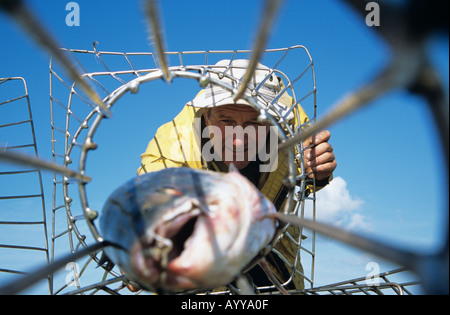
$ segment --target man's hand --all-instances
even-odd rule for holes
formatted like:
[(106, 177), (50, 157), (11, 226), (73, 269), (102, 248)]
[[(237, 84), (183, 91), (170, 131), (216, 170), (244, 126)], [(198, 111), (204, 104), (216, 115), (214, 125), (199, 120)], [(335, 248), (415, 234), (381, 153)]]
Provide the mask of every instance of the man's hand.
[[(337, 165), (333, 151), (333, 147), (328, 143), (331, 137), (331, 132), (325, 130), (312, 137), (306, 140), (303, 144), (305, 149), (310, 146), (312, 147), (305, 151), (305, 165), (307, 173), (314, 171), (316, 180), (323, 180), (328, 178), (333, 172), (336, 169)], [(312, 173), (309, 177), (313, 177)]]

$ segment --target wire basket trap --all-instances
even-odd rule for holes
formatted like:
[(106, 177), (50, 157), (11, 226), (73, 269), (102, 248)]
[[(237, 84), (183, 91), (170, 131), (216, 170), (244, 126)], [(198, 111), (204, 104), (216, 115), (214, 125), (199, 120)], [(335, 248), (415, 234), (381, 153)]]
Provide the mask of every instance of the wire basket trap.
[[(67, 168), (78, 163), (79, 167), (78, 172), (85, 175), (89, 174), (89, 152), (97, 149), (94, 139), (94, 135), (105, 117), (96, 106), (82, 96), (77, 90), (76, 84), (66, 82), (51, 63), (50, 68), (51, 103), (52, 115), (51, 126), (52, 130), (53, 162), (62, 164)], [(153, 53), (122, 53), (98, 51), (94, 42), (94, 50), (64, 50), (85, 69), (83, 76), (104, 93), (104, 102), (110, 110), (126, 94), (131, 93), (141, 93), (147, 83), (161, 82), (164, 73), (157, 67)], [(67, 215), (67, 229), (57, 232), (61, 227), (53, 227), (52, 243), (55, 248), (60, 238), (68, 238), (70, 251), (74, 252), (81, 246), (87, 246), (90, 240), (88, 235), (92, 234), (96, 241), (103, 240), (94, 223), (99, 213), (89, 205), (89, 183), (81, 180), (79, 184), (80, 203), (76, 201), (73, 181), (64, 176), (60, 179), (55, 173), (54, 182), (53, 216), (59, 216), (62, 211)], [(316, 116), (316, 89), (313, 62), (306, 48), (302, 46), (294, 46), (288, 48), (267, 50), (263, 62), (271, 66), (275, 74), (284, 80), (287, 92), (294, 98), (294, 107), (300, 106), (309, 111), (310, 120), (305, 125), (312, 123)], [(203, 86), (206, 77), (209, 82), (216, 83), (208, 74), (223, 72), (227, 69), (214, 67), (217, 61), (225, 59), (248, 59), (250, 50), (167, 52), (172, 65), (170, 69), (172, 84), (181, 79), (197, 80)], [(303, 160), (303, 149), (299, 143), (296, 157), (291, 153), (289, 172), (289, 177), (299, 185), (289, 186), (288, 201), (283, 212), (304, 217), (305, 211), (309, 211), (309, 217), (315, 217), (315, 192), (308, 197), (306, 188), (307, 182)], [(290, 262), (274, 249), (274, 253), (291, 266), (291, 277), (282, 285), (288, 285), (292, 280), (293, 272), (300, 272), (300, 252), (309, 274), (301, 274), (311, 288), (314, 280), (315, 235), (313, 231), (308, 237), (308, 241), (302, 242), (302, 237), (290, 235), (286, 228), (280, 234), (279, 238), (286, 238), (297, 248), (296, 261)], [(291, 137), (298, 132), (280, 113), (277, 117), (267, 116), (278, 129), (283, 138)], [(297, 59), (298, 68), (285, 70), (282, 65)], [(276, 290), (275, 286), (256, 288), (261, 291)], [(144, 59), (144, 65), (154, 63), (154, 68), (139, 68)], [(119, 272), (113, 270), (110, 275), (124, 280)], [(297, 164), (302, 169), (304, 176), (296, 176)], [(124, 69), (111, 69), (118, 64), (125, 65)], [(264, 110), (251, 99), (258, 111)], [(98, 258), (94, 256), (89, 262), (98, 263)], [(151, 111), (152, 103), (144, 105)], [(89, 67), (97, 68), (94, 72)], [(286, 185), (290, 183), (287, 178)]]

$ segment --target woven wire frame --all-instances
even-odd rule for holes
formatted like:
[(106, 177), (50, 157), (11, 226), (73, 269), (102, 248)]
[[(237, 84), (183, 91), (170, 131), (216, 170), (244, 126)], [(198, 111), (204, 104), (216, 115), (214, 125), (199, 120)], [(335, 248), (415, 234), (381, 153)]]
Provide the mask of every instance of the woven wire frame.
[(412, 295), (411, 288), (417, 288), (421, 283), (417, 281), (403, 282), (396, 277), (407, 271), (405, 268), (399, 268), (394, 270), (378, 274), (372, 279), (368, 281), (367, 277), (361, 277), (350, 280), (305, 290), (305, 294), (310, 295)]
[[(46, 264), (50, 262), (47, 232), (47, 222), (43, 183), (41, 171), (35, 168), (0, 163), (0, 185), (2, 189), (0, 196), (0, 280), (8, 277), (28, 274), (30, 266), (27, 264), (34, 263)], [(0, 78), (0, 150), (7, 152), (13, 152), (38, 157), (38, 152), (33, 118), (27, 84), (23, 77), (10, 77), (8, 78)], [(46, 281), (50, 292), (52, 292), (52, 278), (50, 274)], [(26, 255), (27, 260), (18, 259), (19, 255)], [(22, 235), (27, 235), (26, 239)]]
[[(68, 167), (78, 164), (79, 172), (88, 176), (89, 152), (97, 149), (94, 136), (105, 117), (98, 108), (81, 94), (74, 83), (64, 79), (50, 62), (50, 95), (53, 162)], [(156, 58), (152, 53), (99, 52), (94, 42), (94, 50), (64, 50), (84, 71), (83, 77), (100, 91), (106, 105), (111, 108), (127, 93), (139, 93), (141, 85), (163, 80), (163, 73), (159, 69)], [(267, 101), (265, 107), (247, 96), (242, 96), (257, 110), (267, 117), (270, 123), (277, 128), (280, 142), (298, 133), (298, 129), (314, 123), (316, 116), (316, 87), (313, 61), (307, 49), (303, 46), (294, 46), (286, 48), (266, 50), (262, 63), (271, 69), (270, 76), (273, 72), (284, 81), (286, 91), (294, 100), (293, 108), (302, 107), (307, 113), (310, 120), (303, 125), (295, 126), (291, 124), (279, 112), (272, 116), (266, 112), (271, 103)], [(87, 192), (89, 183), (79, 182), (77, 193), (74, 189), (74, 182), (66, 177), (59, 178), (54, 174), (52, 252), (66, 242), (72, 252), (102, 238), (94, 222), (100, 213), (95, 209), (91, 209)], [(228, 90), (233, 88), (208, 75), (225, 71), (213, 66), (220, 60), (249, 59), (250, 50), (224, 50), (213, 51), (167, 52), (172, 81), (183, 79), (197, 80), (202, 87), (209, 83), (219, 85)], [(315, 220), (315, 191), (308, 196), (303, 153), (305, 149), (300, 143), (294, 150), (288, 150), (289, 172), (284, 182), (289, 191), (283, 211), (303, 218), (306, 215)], [(305, 231), (301, 228), (298, 236), (290, 235), (285, 224), (279, 231), (272, 245), (284, 238), (288, 239), (296, 249), (296, 260), (290, 262), (280, 253), (272, 249), (290, 268), (291, 276), (283, 285), (288, 286), (295, 273), (299, 273), (301, 263), (306, 271), (300, 275), (311, 288), (314, 283), (315, 233)], [(77, 293), (104, 291), (114, 293), (124, 288), (122, 281), (127, 280), (115, 269), (109, 271), (105, 270), (101, 278), (86, 286), (86, 282), (82, 275), (98, 263), (99, 259), (95, 254), (77, 271), (73, 270), (74, 278), (72, 282), (64, 284), (56, 293), (66, 292)], [(276, 285), (257, 289), (257, 292), (277, 291)], [(65, 228), (58, 224), (60, 216), (66, 216)], [(299, 66), (294, 68), (285, 65), (293, 62)], [(120, 283), (116, 289), (109, 286), (116, 282)], [(303, 175), (297, 175), (297, 168), (301, 169)], [(301, 235), (308, 234), (306, 240), (302, 240)], [(232, 288), (222, 293), (233, 292)], [(299, 111), (295, 111), (299, 122)], [(254, 92), (258, 95), (258, 86)], [(79, 193), (79, 202), (76, 197)]]

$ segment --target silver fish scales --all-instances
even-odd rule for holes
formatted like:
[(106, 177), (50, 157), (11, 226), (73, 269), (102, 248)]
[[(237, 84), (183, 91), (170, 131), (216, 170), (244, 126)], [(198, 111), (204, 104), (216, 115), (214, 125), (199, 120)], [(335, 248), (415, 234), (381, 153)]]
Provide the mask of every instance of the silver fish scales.
[(271, 241), (274, 236), (277, 225), (276, 220), (269, 216), (277, 211), (272, 203), (235, 169), (226, 174), (186, 168), (172, 168), (134, 178), (117, 189), (108, 199), (103, 209), (100, 224), (104, 239), (118, 245), (105, 250), (108, 257), (134, 282), (149, 290), (159, 289), (173, 291), (200, 289), (212, 289), (226, 284), (234, 280)]

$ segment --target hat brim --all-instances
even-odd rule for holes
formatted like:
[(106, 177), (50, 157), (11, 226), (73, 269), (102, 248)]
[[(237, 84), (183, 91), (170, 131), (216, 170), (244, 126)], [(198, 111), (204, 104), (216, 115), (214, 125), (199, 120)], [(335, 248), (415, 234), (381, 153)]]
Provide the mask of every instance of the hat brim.
[[(238, 105), (246, 105), (254, 108), (254, 106), (248, 102), (245, 98), (241, 98), (235, 101), (232, 92), (217, 86), (210, 86), (199, 92), (195, 98), (190, 104), (192, 106), (198, 108), (212, 108), (220, 106), (237, 104)], [(285, 105), (278, 102), (273, 104), (273, 106), (279, 113), (284, 118), (289, 121), (294, 118), (294, 114), (290, 111), (287, 117), (285, 117), (289, 110), (290, 110), (290, 106)], [(249, 93), (245, 93), (246, 97), (251, 97), (255, 102), (263, 108), (266, 108), (272, 104), (274, 99), (273, 97), (267, 96), (252, 97)], [(271, 108), (267, 109), (269, 114), (275, 117), (279, 115)]]

